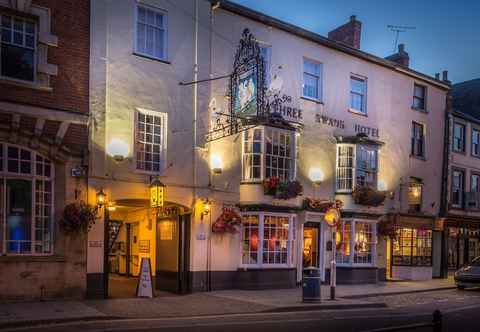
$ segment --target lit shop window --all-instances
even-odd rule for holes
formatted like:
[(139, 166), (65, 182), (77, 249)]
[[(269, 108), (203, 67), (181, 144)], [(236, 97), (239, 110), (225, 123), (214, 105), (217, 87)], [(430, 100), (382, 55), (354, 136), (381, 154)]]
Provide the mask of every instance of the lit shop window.
[(243, 181), (256, 181), (277, 177), (280, 181), (284, 181), (292, 179), (294, 175), (294, 146), (294, 132), (286, 130), (276, 129), (269, 127), (258, 127), (245, 131), (243, 135)]
[(351, 221), (343, 221), (337, 225), (336, 234), (336, 262), (340, 265), (374, 265), (374, 260), (376, 249), (376, 223), (372, 222), (367, 222), (356, 220)]
[(376, 189), (377, 187), (378, 159), (378, 150), (376, 146), (357, 145), (349, 144), (337, 144), (337, 168), (336, 172), (337, 176), (336, 181), (336, 186), (337, 192), (351, 192), (355, 186), (367, 186)]
[(166, 156), (166, 135), (167, 119), (166, 114), (157, 112), (145, 111), (136, 111), (136, 142), (135, 146), (136, 150), (136, 166), (137, 170), (149, 172), (160, 172), (163, 168)]
[(7, 144), (0, 144), (0, 208), (3, 212), (0, 221), (0, 252), (9, 255), (41, 255), (52, 254), (53, 248), (53, 184), (54, 168), (52, 162), (36, 152), (18, 146)]
[(36, 29), (36, 22), (22, 18), (4, 14), (0, 14), (1, 32), (0, 62), (1, 76), (26, 81), (34, 81), (35, 77)]
[(294, 222), (292, 216), (258, 213), (260, 214), (250, 214), (242, 216), (242, 265), (249, 266), (290, 266), (292, 262), (293, 237), (294, 233), (292, 229)]
[(396, 230), (397, 235), (393, 241), (393, 265), (408, 266), (432, 266), (432, 231), (430, 230), (407, 228), (400, 228)]
[(167, 16), (166, 12), (149, 7), (141, 6), (137, 6), (136, 43), (136, 52), (142, 55), (162, 60), (167, 60)]

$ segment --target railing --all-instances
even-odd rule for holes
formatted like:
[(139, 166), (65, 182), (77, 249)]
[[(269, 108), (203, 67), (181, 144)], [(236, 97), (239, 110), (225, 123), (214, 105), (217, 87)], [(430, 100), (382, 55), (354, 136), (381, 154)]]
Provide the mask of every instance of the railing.
[(479, 210), (480, 208), (480, 192), (466, 192), (464, 193), (465, 201), (465, 209), (468, 210)]
[(412, 324), (396, 326), (376, 329), (364, 331), (365, 332), (381, 332), (402, 331), (410, 331), (418, 329), (422, 329), (431, 327), (433, 332), (442, 332), (442, 313), (438, 310), (434, 310), (432, 317), (432, 322)]

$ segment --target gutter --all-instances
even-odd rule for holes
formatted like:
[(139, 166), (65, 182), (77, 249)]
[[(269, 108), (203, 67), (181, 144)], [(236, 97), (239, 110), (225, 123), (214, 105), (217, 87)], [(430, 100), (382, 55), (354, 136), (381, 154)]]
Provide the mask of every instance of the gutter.
[(318, 34), (280, 20), (262, 13), (226, 0), (217, 1), (215, 0), (209, 0), (212, 5), (220, 8), (232, 13), (242, 16), (269, 26), (274, 27), (310, 41), (335, 50), (376, 64), (406, 75), (423, 81), (445, 90), (450, 90), (451, 86), (450, 84), (436, 79), (432, 77), (408, 68), (404, 68), (393, 62), (357, 49), (350, 47), (344, 44), (327, 38)]

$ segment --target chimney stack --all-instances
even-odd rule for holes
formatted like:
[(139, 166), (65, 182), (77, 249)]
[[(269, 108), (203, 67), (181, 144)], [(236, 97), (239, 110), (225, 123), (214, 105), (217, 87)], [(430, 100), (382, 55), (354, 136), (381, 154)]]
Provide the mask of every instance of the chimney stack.
[(408, 68), (409, 66), (409, 55), (405, 50), (405, 45), (403, 44), (399, 44), (398, 47), (398, 52), (387, 57), (385, 58), (388, 60), (395, 62), (400, 65)]
[(447, 80), (448, 82), (448, 71), (446, 70), (445, 69), (442, 73), (442, 80), (446, 82)]
[(333, 30), (328, 33), (328, 38), (347, 45), (356, 49), (360, 49), (361, 32), (361, 28), (362, 24), (361, 22), (357, 20), (355, 15), (352, 15), (347, 23)]
[(435, 73), (435, 78), (436, 80), (440, 80), (440, 73)]

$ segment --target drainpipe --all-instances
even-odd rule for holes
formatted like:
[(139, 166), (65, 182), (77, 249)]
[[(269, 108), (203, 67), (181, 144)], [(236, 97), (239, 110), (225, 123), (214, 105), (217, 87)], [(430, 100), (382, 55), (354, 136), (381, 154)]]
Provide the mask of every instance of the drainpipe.
[[(193, 200), (192, 207), (192, 211), (194, 211), (197, 193), (196, 191), (197, 183), (196, 155), (197, 143), (197, 100), (198, 90), (197, 83), (193, 83), (193, 94), (192, 109), (193, 113), (192, 130), (193, 134), (192, 149), (192, 173), (193, 181), (192, 196)], [(196, 82), (198, 81), (198, 0), (194, 0), (194, 10), (195, 14), (194, 25), (194, 64), (193, 81)]]
[[(448, 210), (448, 183), (450, 155), (450, 129), (452, 106), (452, 96), (448, 93), (446, 100), (444, 137), (443, 166), (442, 171), (441, 195), (439, 217), (446, 218)], [(447, 264), (448, 260), (447, 251), (447, 241), (448, 241), (446, 229), (444, 228), (442, 232), (441, 255), (441, 266), (440, 277), (445, 279), (448, 275), (448, 268)]]

